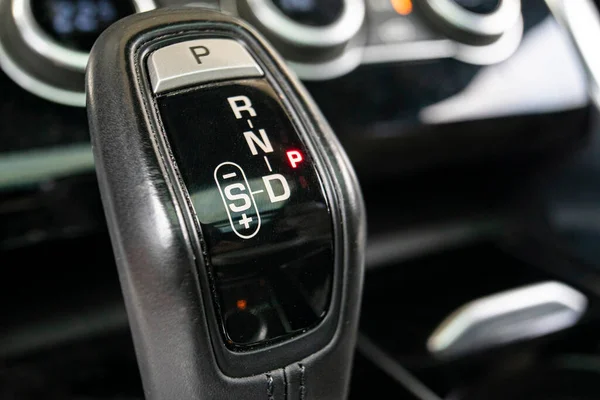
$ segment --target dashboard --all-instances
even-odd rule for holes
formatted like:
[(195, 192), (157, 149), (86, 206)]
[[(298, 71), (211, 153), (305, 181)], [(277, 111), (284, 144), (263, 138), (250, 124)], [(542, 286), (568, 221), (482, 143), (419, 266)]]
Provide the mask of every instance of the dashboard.
[[(349, 33), (336, 39), (339, 43), (317, 43), (306, 45), (293, 41), (303, 35), (277, 33), (277, 20), (258, 26), (283, 54), (292, 54), (289, 65), (303, 80), (350, 156), (364, 187), (374, 186), (374, 193), (383, 189), (382, 183), (418, 185), (422, 174), (434, 174), (439, 169), (460, 171), (464, 165), (500, 163), (530, 163), (577, 145), (585, 134), (590, 112), (584, 72), (571, 45), (541, 0), (523, 2), (520, 13), (507, 24), (503, 35), (474, 34), (439, 25), (441, 17), (422, 7), (424, 2), (395, 2), (376, 0), (362, 3), (357, 13), (363, 16), (359, 22), (349, 20)], [(147, 1), (131, 2), (129, 8), (112, 1), (42, 1), (37, 9), (29, 1), (5, 1), (1, 3), (5, 23), (0, 24), (0, 65), (4, 71), (0, 76), (3, 95), (0, 99), (0, 188), (10, 197), (18, 193), (35, 198), (41, 184), (93, 174), (93, 159), (89, 142), (83, 87), (85, 60), (92, 41), (88, 38), (101, 31), (104, 17), (118, 18), (123, 14), (172, 4)], [(34, 218), (27, 223), (10, 209), (5, 216), (10, 220), (17, 215), (17, 225), (6, 224), (1, 238), (10, 242), (28, 242), (27, 236), (54, 236), (56, 231), (86, 229), (90, 219), (70, 218), (48, 225), (45, 218)], [(223, 10), (251, 19), (262, 10), (261, 2), (223, 2)], [(290, 1), (278, 3), (299, 14), (299, 24), (319, 9), (315, 2)], [(35, 42), (28, 43), (27, 29), (18, 26), (18, 20), (23, 24), (31, 23), (40, 38), (51, 45), (40, 51)], [(61, 25), (63, 19), (70, 21), (70, 30)], [(308, 31), (323, 29), (307, 24)], [(203, 6), (216, 7), (216, 3), (204, 2)], [(34, 209), (39, 205), (34, 201), (27, 204)], [(375, 202), (386, 196), (374, 194)], [(68, 187), (73, 183), (68, 179), (63, 183)], [(85, 208), (87, 201), (76, 203)], [(82, 35), (80, 28), (90, 31)]]
[[(554, 357), (575, 349), (589, 358), (589, 330), (597, 316), (593, 300), (599, 295), (569, 241), (574, 231), (560, 232), (552, 207), (581, 189), (566, 189), (577, 180), (551, 180), (546, 172), (566, 163), (592, 142), (597, 123), (595, 109), (589, 100), (586, 73), (571, 42), (542, 0), (216, 0), (192, 2), (185, 0), (0, 0), (0, 265), (9, 277), (0, 286), (4, 323), (0, 325), (0, 362), (46, 371), (56, 368), (56, 381), (72, 382), (74, 365), (93, 366), (114, 379), (115, 390), (139, 395), (134, 359), (96, 180), (85, 107), (84, 79), (88, 54), (97, 37), (113, 22), (131, 14), (168, 6), (211, 7), (239, 17), (268, 39), (307, 88), (347, 152), (357, 172), (366, 199), (369, 231), (366, 287), (353, 397), (362, 399), (368, 387), (361, 374), (410, 398), (433, 399), (427, 390), (442, 398), (488, 398), (498, 382), (494, 374), (507, 359), (520, 374), (514, 387), (523, 387), (542, 371), (541, 355)], [(539, 342), (524, 342), (488, 354), (460, 350), (457, 357), (444, 358), (427, 348), (426, 337), (457, 307), (483, 296), (541, 282), (558, 280), (575, 288), (591, 302), (583, 328), (550, 344), (552, 351)], [(91, 394), (100, 379), (91, 372), (84, 380)], [(93, 344), (109, 350), (103, 355), (81, 350)], [(108, 372), (124, 353), (128, 358), (121, 370)], [(65, 353), (66, 365), (57, 367), (54, 350)], [(536, 364), (516, 365), (523, 354), (534, 357)], [(414, 389), (414, 381), (424, 382), (430, 389)], [(551, 364), (546, 373), (563, 375)], [(545, 187), (540, 188), (539, 175), (544, 174)]]

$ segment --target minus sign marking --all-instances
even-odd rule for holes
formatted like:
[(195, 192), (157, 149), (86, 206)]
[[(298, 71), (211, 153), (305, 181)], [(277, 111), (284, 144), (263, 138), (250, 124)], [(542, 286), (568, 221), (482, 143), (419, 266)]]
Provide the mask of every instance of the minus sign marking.
[(238, 175), (234, 172), (231, 173), (225, 174), (223, 175), (223, 179), (229, 179), (234, 177)]
[(253, 128), (253, 125), (251, 120), (249, 119), (248, 118), (247, 122), (250, 128)]
[(252, 195), (264, 192), (264, 190), (259, 190), (251, 192), (252, 194)]

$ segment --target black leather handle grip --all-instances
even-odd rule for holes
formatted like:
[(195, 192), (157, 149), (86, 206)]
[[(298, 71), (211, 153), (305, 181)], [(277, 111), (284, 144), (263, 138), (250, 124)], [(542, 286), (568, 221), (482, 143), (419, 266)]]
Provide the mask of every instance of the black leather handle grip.
[[(87, 105), (98, 178), (147, 399), (337, 399), (346, 398), (352, 362), (362, 289), (365, 236), (365, 212), (358, 183), (348, 160), (332, 131), (306, 91), (271, 48), (257, 33), (240, 21), (214, 11), (191, 8), (187, 9), (167, 9), (131, 16), (117, 23), (102, 34), (93, 49), (87, 69)], [(237, 346), (235, 336), (224, 327), (225, 288), (230, 282), (224, 268), (235, 264), (233, 252), (216, 255), (216, 249), (227, 249), (222, 238), (227, 236), (230, 247), (246, 242), (233, 236), (227, 224), (215, 227), (204, 223), (206, 206), (225, 212), (228, 203), (202, 203), (192, 192), (190, 180), (205, 173), (202, 167), (212, 153), (199, 151), (198, 171), (186, 175), (186, 161), (173, 136), (186, 128), (175, 120), (180, 99), (189, 99), (191, 110), (200, 110), (198, 103), (207, 98), (219, 99), (223, 90), (231, 90), (233, 82), (211, 82), (185, 88), (175, 94), (156, 95), (148, 67), (148, 57), (166, 46), (188, 41), (215, 38), (233, 40), (242, 44), (264, 72), (259, 82), (241, 78), (234, 83), (272, 92), (271, 101), (279, 103), (298, 136), (298, 146), (310, 162), (324, 195), (322, 201), (331, 220), (327, 246), (332, 250), (329, 295), (321, 313), (310, 323), (289, 324), (284, 333), (252, 339), (249, 345)], [(276, 140), (268, 143), (257, 132), (254, 141), (255, 149), (278, 154)], [(293, 198), (296, 182), (311, 188), (311, 179), (294, 181), (291, 171), (287, 177)], [(262, 194), (277, 202), (283, 197), (265, 187)], [(299, 155), (291, 152), (290, 162), (299, 163)], [(263, 230), (274, 219), (264, 217)], [(283, 142), (296, 143), (282, 132)], [(257, 239), (255, 249), (268, 248)], [(270, 185), (277, 185), (277, 179), (266, 178)], [(246, 306), (245, 300), (236, 304), (241, 310)], [(200, 57), (207, 52), (196, 50), (195, 57)], [(231, 226), (238, 222), (230, 215)], [(232, 176), (237, 170), (221, 174)], [(312, 192), (311, 199), (321, 198)], [(312, 239), (302, 243), (314, 244)]]

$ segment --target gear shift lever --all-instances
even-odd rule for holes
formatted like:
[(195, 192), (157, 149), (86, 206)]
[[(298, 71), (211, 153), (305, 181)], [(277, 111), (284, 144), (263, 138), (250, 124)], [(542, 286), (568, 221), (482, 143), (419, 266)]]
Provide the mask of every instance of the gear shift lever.
[(356, 334), (362, 285), (365, 236), (365, 216), (358, 182), (339, 143), (299, 82), (289, 73), (271, 47), (248, 26), (218, 12), (193, 8), (161, 10), (129, 17), (110, 27), (93, 47), (87, 73), (87, 106), (99, 183), (147, 399), (315, 399), (346, 398)]

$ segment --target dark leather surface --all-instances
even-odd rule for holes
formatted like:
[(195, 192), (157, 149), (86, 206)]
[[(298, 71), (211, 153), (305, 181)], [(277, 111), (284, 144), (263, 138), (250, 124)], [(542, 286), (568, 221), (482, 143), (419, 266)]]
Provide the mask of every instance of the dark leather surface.
[[(147, 399), (337, 399), (346, 397), (356, 336), (363, 275), (365, 232), (364, 206), (356, 178), (347, 158), (327, 123), (296, 79), (283, 79), (282, 86), (304, 122), (315, 127), (311, 147), (321, 164), (322, 171), (330, 171), (326, 180), (335, 200), (336, 224), (337, 273), (334, 285), (334, 296), (339, 312), (330, 315), (331, 325), (315, 328), (317, 332), (326, 328), (328, 341), (319, 349), (311, 348), (311, 341), (300, 338), (286, 350), (286, 345), (249, 355), (235, 367), (236, 373), (224, 374), (224, 363), (217, 355), (222, 349), (221, 339), (211, 331), (212, 306), (201, 293), (203, 285), (196, 268), (201, 262), (195, 254), (194, 241), (186, 227), (186, 212), (178, 201), (156, 141), (158, 133), (151, 118), (136, 60), (136, 50), (145, 42), (163, 34), (208, 29), (217, 25), (248, 34), (252, 30), (224, 15), (206, 10), (181, 10), (171, 9), (131, 16), (109, 28), (99, 39), (92, 53), (87, 72), (88, 114), (102, 197)], [(285, 68), (278, 56), (270, 56), (268, 61), (280, 77)], [(267, 55), (273, 51), (260, 38), (257, 43)], [(256, 368), (268, 364), (268, 369)]]

